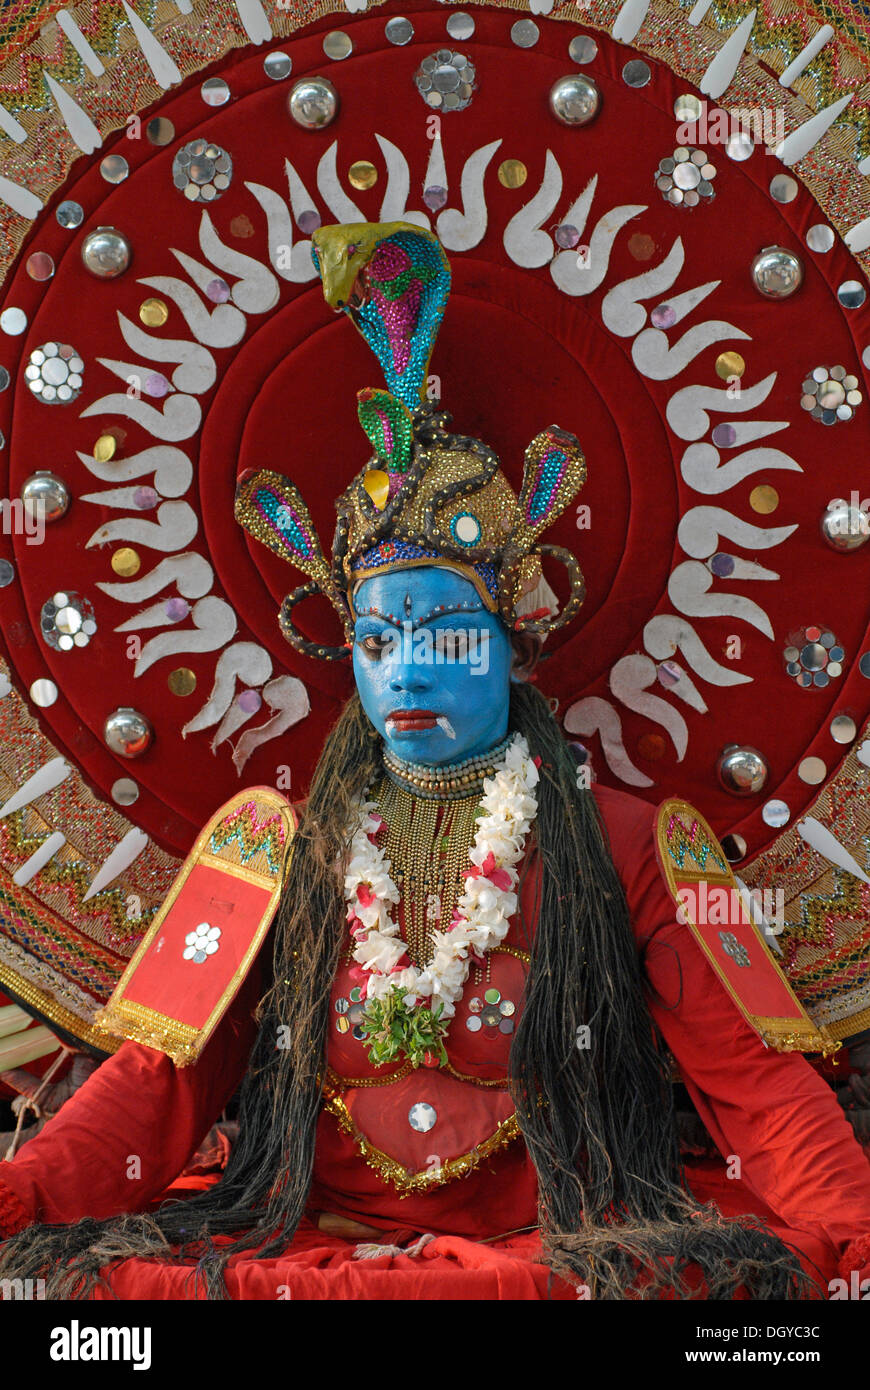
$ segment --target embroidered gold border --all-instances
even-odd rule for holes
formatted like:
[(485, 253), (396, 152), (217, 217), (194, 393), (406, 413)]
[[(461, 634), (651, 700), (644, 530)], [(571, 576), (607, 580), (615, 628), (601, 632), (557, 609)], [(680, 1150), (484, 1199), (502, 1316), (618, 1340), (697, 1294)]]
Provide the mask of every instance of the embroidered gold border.
[[(281, 890), (281, 873), (273, 879), (240, 866), (229, 864), (219, 865), (214, 855), (203, 850), (217, 826), (247, 802), (254, 800), (258, 808), (280, 814), (285, 825), (285, 855), (297, 826), (291, 805), (273, 789), (260, 787), (246, 789), (238, 793), (221, 807), (200, 832), (154, 921), (135, 952), (108, 1003), (95, 1016), (96, 1027), (165, 1052), (180, 1068), (195, 1062), (245, 977), (271, 923)], [(271, 894), (240, 963), (202, 1027), (195, 1028), (149, 1007), (124, 998), (124, 993), (144, 955), (156, 937), (195, 865), (202, 862), (226, 869), (231, 875), (265, 888), (272, 884)]]
[[(837, 25), (843, 18), (824, 0), (804, 0), (801, 18), (833, 23), (833, 39), (789, 91), (776, 81), (801, 45), (799, 25), (789, 26), (788, 0), (778, 0), (762, 8), (722, 107), (725, 111), (758, 104), (788, 111), (794, 126), (845, 93), (854, 94), (846, 129), (836, 125), (794, 170), (841, 237), (864, 213), (863, 179), (856, 164), (855, 145), (861, 154), (868, 113), (860, 97), (869, 64), (852, 33)], [(28, 136), (20, 147), (6, 137), (0, 143), (0, 172), (35, 191), (46, 203), (79, 154), (46, 91), (38, 103), (21, 78), (25, 56), (60, 77), (61, 71), (47, 53), (57, 40), (57, 19), (49, 15), (42, 26), (47, 34), (34, 33), (25, 44), (1, 56), (5, 105), (25, 127)], [(144, 110), (165, 94), (143, 65), (136, 45), (128, 42), (119, 8), (111, 44), (93, 34), (89, 14), (82, 14), (83, 29), (90, 33), (106, 71), (98, 80), (78, 61), (79, 78), (65, 81), (70, 93), (94, 118), (103, 136), (123, 127), (129, 112)], [(737, 21), (718, 17), (719, 3), (697, 25), (688, 24), (687, 0), (651, 0), (646, 18), (629, 47), (649, 55), (695, 85)], [(159, 6), (149, 26), (186, 78), (250, 43), (233, 5), (212, 0), (193, 0), (190, 13), (183, 15), (167, 3)], [(348, 18), (343, 0), (260, 0), (275, 39), (289, 38), (327, 17)], [(558, 1), (546, 20), (611, 33), (623, 0), (578, 0), (574, 5)], [(4, 233), (10, 249), (1, 259), (10, 261), (29, 230), (27, 218), (4, 214)], [(472, 0), (473, 4), (520, 15), (534, 13), (529, 0)], [(870, 251), (856, 255), (866, 275), (870, 269)], [(381, 7), (385, 0), (368, 0), (369, 13)], [(72, 52), (67, 42), (62, 51), (67, 58)]]
[(270, 874), (251, 869), (244, 865), (236, 864), (232, 860), (222, 859), (213, 853), (205, 852), (199, 856), (198, 862), (204, 866), (224, 873), (252, 884), (259, 887), (268, 888), (274, 883), (274, 876)]
[(410, 1062), (406, 1062), (398, 1071), (386, 1075), (357, 1078), (350, 1078), (342, 1076), (331, 1068), (327, 1066), (327, 1088), (334, 1087), (341, 1090), (366, 1088), (387, 1086), (404, 1079), (414, 1070)]
[(334, 1116), (341, 1130), (351, 1136), (368, 1165), (385, 1181), (391, 1183), (402, 1198), (416, 1192), (428, 1191), (462, 1177), (468, 1177), (483, 1161), (504, 1148), (520, 1135), (519, 1123), (515, 1113), (500, 1123), (494, 1133), (472, 1150), (456, 1158), (447, 1160), (438, 1168), (412, 1173), (396, 1160), (369, 1143), (356, 1124), (343, 1100), (339, 1096), (328, 1095), (324, 1103), (325, 1110)]
[(842, 1041), (866, 1029), (870, 1029), (870, 1007), (846, 1018), (830, 1021), (824, 1026), (832, 1038)]
[[(327, 1068), (327, 1084), (341, 1090), (380, 1087), (388, 1086), (406, 1078), (413, 1070), (411, 1063), (407, 1062), (399, 1071), (387, 1075), (358, 1078), (350, 1078), (342, 1076), (331, 1068)], [(461, 1081), (483, 1088), (493, 1088), (498, 1087), (504, 1090), (508, 1090), (508, 1080), (504, 1077), (489, 1079), (481, 1078), (459, 1072), (448, 1062), (442, 1068), (446, 1073)]]
[(726, 860), (718, 839), (704, 818), (689, 802), (673, 797), (659, 807), (656, 824), (656, 845), (666, 885), (675, 902), (680, 906), (694, 937), (722, 984), (745, 1018), (766, 1044), (778, 1051), (820, 1052), (826, 1056), (838, 1050), (841, 1045), (824, 1026), (817, 1026), (807, 1015), (777, 963), (767, 943), (755, 924), (746, 913), (749, 924), (760, 947), (777, 972), (794, 1005), (796, 1017), (778, 1018), (755, 1015), (748, 1010), (677, 893), (676, 876), (688, 882), (711, 881), (721, 884), (727, 883), (735, 891), (739, 891), (730, 868), (726, 873), (713, 870), (709, 875), (702, 872), (677, 870), (670, 853), (667, 829), (668, 820), (674, 815), (694, 819)]
[(120, 1045), (120, 1040), (107, 1035), (64, 1007), (49, 993), (35, 987), (15, 970), (0, 963), (0, 986), (8, 989), (23, 1005), (31, 1007), (50, 1024), (54, 1024), (76, 1039), (105, 1053), (113, 1053)]
[[(180, 1067), (195, 1061), (204, 1044), (200, 1039), (200, 1030), (140, 1004), (121, 998), (114, 1005), (111, 1000), (112, 1012), (104, 1027), (110, 1023), (116, 1032), (122, 1032), (126, 1039), (140, 1042), (165, 1053)], [(108, 1011), (108, 1006), (96, 1016), (100, 1021)]]

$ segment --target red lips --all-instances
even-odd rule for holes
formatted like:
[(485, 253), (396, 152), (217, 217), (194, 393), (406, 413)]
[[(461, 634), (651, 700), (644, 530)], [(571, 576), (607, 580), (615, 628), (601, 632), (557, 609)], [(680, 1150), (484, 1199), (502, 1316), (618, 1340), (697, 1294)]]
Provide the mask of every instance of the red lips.
[(423, 709), (398, 709), (391, 712), (388, 717), (388, 722), (393, 725), (399, 730), (414, 731), (434, 727), (438, 717), (436, 712)]

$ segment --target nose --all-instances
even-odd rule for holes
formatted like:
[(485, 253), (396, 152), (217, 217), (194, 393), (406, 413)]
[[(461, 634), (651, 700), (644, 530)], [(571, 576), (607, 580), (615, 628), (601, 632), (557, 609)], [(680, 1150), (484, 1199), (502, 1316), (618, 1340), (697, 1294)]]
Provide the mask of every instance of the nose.
[(403, 642), (396, 656), (395, 666), (389, 682), (390, 688), (393, 692), (406, 691), (418, 691), (430, 689), (432, 685), (432, 674), (430, 666), (423, 660), (424, 651), (416, 644), (412, 646), (411, 642)]
[(396, 692), (403, 690), (422, 690), (431, 688), (431, 682), (423, 668), (412, 663), (402, 663), (395, 671), (390, 681), (390, 688)]

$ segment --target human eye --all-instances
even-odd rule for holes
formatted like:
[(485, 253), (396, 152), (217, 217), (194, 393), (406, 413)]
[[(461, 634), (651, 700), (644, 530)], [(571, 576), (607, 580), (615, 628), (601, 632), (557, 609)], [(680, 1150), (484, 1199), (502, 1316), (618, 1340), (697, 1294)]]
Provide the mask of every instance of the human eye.
[(389, 646), (391, 641), (389, 630), (385, 628), (375, 627), (373, 623), (369, 622), (357, 628), (356, 640), (358, 645), (366, 656), (373, 661), (379, 661)]
[(362, 636), (358, 640), (358, 644), (369, 659), (374, 660), (380, 660), (383, 653), (384, 645), (384, 640), (381, 634), (376, 634), (370, 633)]
[(434, 631), (434, 638), (435, 652), (449, 659), (453, 659), (465, 654), (469, 645), (469, 634), (466, 629), (446, 628), (441, 628)]

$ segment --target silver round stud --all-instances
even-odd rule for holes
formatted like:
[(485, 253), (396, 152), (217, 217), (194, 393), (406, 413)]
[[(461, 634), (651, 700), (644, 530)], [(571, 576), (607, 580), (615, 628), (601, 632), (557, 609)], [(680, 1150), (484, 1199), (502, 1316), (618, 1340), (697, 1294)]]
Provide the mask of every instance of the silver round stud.
[(336, 116), (339, 105), (338, 93), (332, 83), (327, 79), (319, 77), (301, 79), (295, 83), (288, 96), (288, 109), (293, 120), (302, 128), (308, 130), (319, 130), (329, 125)]
[(561, 78), (552, 86), (549, 96), (550, 110), (559, 122), (568, 126), (584, 126), (592, 122), (599, 113), (601, 106), (601, 93), (595, 81), (585, 74), (578, 73)]
[(211, 78), (202, 83), (200, 89), (202, 99), (208, 106), (218, 107), (227, 103), (230, 99), (231, 91), (225, 80), (221, 78)]
[(112, 752), (129, 759), (137, 758), (147, 751), (153, 742), (154, 735), (153, 728), (149, 720), (139, 712), (129, 707), (120, 707), (111, 713), (104, 722), (103, 735), (105, 744)]
[(10, 336), (19, 336), (27, 329), (27, 317), (24, 311), (17, 307), (10, 307), (0, 312), (0, 330)]
[(576, 35), (570, 42), (568, 48), (569, 55), (573, 62), (581, 65), (591, 62), (598, 56), (598, 45), (594, 38), (588, 35)]
[(463, 41), (472, 37), (475, 31), (475, 22), (472, 16), (466, 13), (458, 11), (449, 15), (446, 24), (447, 34), (454, 39)]
[(535, 45), (540, 37), (540, 30), (532, 19), (520, 19), (513, 24), (510, 31), (511, 40), (517, 46), (523, 48), (529, 48)]
[(423, 1133), (429, 1132), (434, 1126), (437, 1120), (437, 1112), (434, 1107), (425, 1102), (418, 1102), (409, 1109), (408, 1120), (411, 1128), (418, 1132)]
[(50, 523), (57, 521), (64, 516), (70, 506), (70, 495), (68, 487), (62, 478), (47, 470), (39, 470), (26, 479), (21, 489), (21, 497), (25, 510), (32, 516), (41, 516), (45, 522)]
[(789, 297), (800, 288), (804, 277), (803, 265), (799, 257), (789, 249), (777, 246), (766, 247), (754, 257), (750, 270), (752, 281), (756, 288), (764, 297), (779, 300)]
[(29, 691), (30, 697), (34, 704), (41, 708), (48, 708), (56, 702), (59, 693), (56, 684), (48, 678), (39, 678), (31, 684)]
[(853, 506), (844, 499), (837, 499), (834, 505), (829, 505), (821, 518), (820, 527), (823, 538), (832, 549), (842, 553), (847, 553), (861, 548), (870, 538), (870, 514), (859, 506)]
[(58, 205), (55, 216), (58, 223), (62, 228), (73, 229), (79, 227), (84, 219), (84, 211), (81, 205), (73, 200), (65, 200)]
[(769, 770), (766, 758), (755, 748), (745, 745), (729, 745), (722, 752), (717, 763), (717, 772), (720, 782), (724, 789), (733, 795), (743, 797), (755, 795), (763, 788), (767, 780)]
[(105, 156), (100, 164), (100, 173), (105, 181), (112, 184), (117, 184), (125, 180), (129, 174), (129, 163), (122, 155), (113, 154)]
[(137, 784), (130, 778), (120, 778), (115, 781), (111, 788), (111, 795), (114, 802), (119, 805), (126, 806), (134, 804), (138, 799), (140, 793)]
[(116, 278), (125, 272), (130, 264), (132, 256), (132, 247), (127, 236), (116, 228), (101, 226), (86, 235), (81, 245), (81, 259), (86, 269), (97, 278), (108, 279)]
[(353, 52), (353, 44), (348, 34), (342, 31), (330, 31), (323, 39), (323, 51), (326, 56), (335, 61), (346, 59)]
[(649, 84), (652, 74), (649, 65), (641, 59), (633, 59), (624, 65), (622, 72), (623, 81), (631, 88), (641, 88)]
[(741, 130), (731, 135), (724, 146), (727, 156), (736, 162), (742, 162), (748, 160), (754, 152), (755, 146), (752, 136), (748, 132)]
[(843, 307), (853, 309), (862, 306), (866, 298), (866, 287), (860, 282), (856, 280), (848, 280), (840, 285), (837, 292), (838, 300)]
[(835, 233), (830, 227), (823, 224), (819, 224), (810, 228), (806, 237), (807, 246), (813, 251), (820, 254), (825, 254), (831, 250), (835, 242)]
[(793, 201), (798, 195), (799, 185), (793, 177), (783, 174), (778, 174), (772, 178), (769, 187), (771, 197), (780, 204), (787, 204)]
[(827, 775), (827, 766), (821, 758), (812, 756), (803, 759), (798, 768), (798, 775), (803, 782), (808, 785), (820, 785)]
[(405, 17), (396, 16), (387, 21), (385, 28), (385, 35), (388, 41), (397, 46), (403, 46), (410, 42), (414, 34), (413, 24)]
[(831, 720), (830, 729), (831, 736), (838, 744), (850, 744), (856, 739), (858, 731), (855, 720), (847, 715), (841, 714), (836, 716)]

